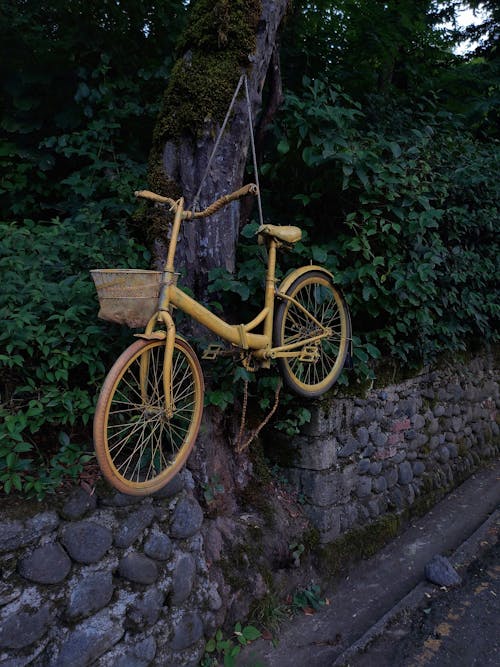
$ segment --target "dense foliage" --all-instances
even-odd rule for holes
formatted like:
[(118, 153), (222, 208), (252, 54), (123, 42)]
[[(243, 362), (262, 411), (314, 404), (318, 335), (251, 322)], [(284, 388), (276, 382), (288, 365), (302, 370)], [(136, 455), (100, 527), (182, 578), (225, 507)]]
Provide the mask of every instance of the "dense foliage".
[[(499, 271), (498, 232), (500, 189), (498, 178), (500, 146), (492, 140), (487, 145), (474, 138), (458, 118), (437, 109), (430, 100), (423, 100), (411, 110), (386, 104), (382, 110), (354, 102), (350, 97), (317, 81), (306, 81), (300, 95), (288, 94), (280, 122), (278, 147), (282, 156), (270, 166), (276, 193), (285, 187), (303, 204), (303, 223), (316, 247), (316, 258), (330, 268), (344, 289), (354, 317), (358, 366), (364, 376), (369, 358), (394, 357), (405, 365), (418, 365), (435, 359), (443, 351), (464, 350), (468, 344), (496, 340), (498, 319), (498, 294), (496, 277)], [(292, 211), (285, 198), (279, 200), (279, 214), (283, 224)]]
[[(2, 219), (0, 223), (0, 319), (0, 485), (6, 492), (15, 489), (39, 496), (59, 486), (64, 478), (78, 476), (91, 448), (90, 425), (96, 397), (106, 369), (129, 338), (121, 329), (98, 322), (96, 294), (87, 270), (98, 267), (148, 267), (149, 252), (129, 238), (126, 222), (136, 207), (131, 193), (144, 181), (153, 125), (165, 77), (173, 59), (175, 32), (185, 18), (182, 1), (110, 3), (82, 2), (27, 3), (19, 0), (8, 3), (0, 17), (0, 32), (5, 55), (0, 64), (4, 105), (0, 119), (4, 139), (0, 145)], [(173, 32), (163, 30), (166, 22)]]
[[(392, 360), (409, 368), (434, 358), (441, 352), (496, 339), (498, 310), (495, 276), (498, 272), (498, 99), (499, 95), (498, 14), (496, 3), (465, 2), (490, 8), (482, 26), (467, 30), (479, 43), (476, 53), (460, 58), (450, 48), (460, 36), (458, 29), (443, 30), (440, 20), (452, 17), (460, 2), (405, 1), (369, 2), (351, 0), (307, 2), (295, 0), (282, 40), (283, 78), (288, 92), (269, 139), (262, 171), (266, 215), (276, 223), (301, 225), (306, 237), (293, 254), (281, 257), (282, 269), (312, 259), (327, 266), (341, 283), (354, 316), (356, 378), (371, 378)], [(89, 425), (97, 391), (106, 369), (128, 334), (96, 320), (97, 304), (87, 269), (99, 266), (148, 266), (149, 252), (131, 236), (128, 221), (136, 208), (130, 193), (144, 181), (155, 116), (174, 57), (174, 43), (187, 15), (183, 0), (96, 2), (69, 0), (46, 3), (9, 0), (0, 16), (2, 106), (0, 260), (2, 287), (0, 303), (0, 486), (41, 496), (81, 470), (90, 446)], [(237, 275), (214, 270), (213, 299), (228, 308), (252, 303), (252, 295), (261, 293), (262, 267), (253, 237), (255, 222), (244, 228)], [(241, 368), (208, 399), (222, 407), (231, 402), (233, 383), (249, 375)], [(263, 408), (272, 401), (274, 378), (267, 375), (256, 392)], [(307, 420), (307, 410), (294, 408), (296, 420)]]

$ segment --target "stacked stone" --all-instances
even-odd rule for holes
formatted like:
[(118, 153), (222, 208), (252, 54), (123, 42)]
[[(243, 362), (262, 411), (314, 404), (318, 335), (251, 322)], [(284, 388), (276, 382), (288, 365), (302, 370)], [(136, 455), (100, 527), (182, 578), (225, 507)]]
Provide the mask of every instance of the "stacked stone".
[(437, 491), (445, 492), (461, 481), (485, 460), (499, 454), (499, 430), (497, 412), (499, 405), (498, 374), (493, 371), (491, 357), (480, 357), (465, 366), (460, 365), (426, 373), (402, 383), (369, 393), (365, 399), (335, 398), (330, 404), (320, 403), (313, 407), (311, 420), (291, 447), (288, 440), (277, 448), (280, 464), (287, 460), (289, 478), (306, 500), (305, 510), (319, 531), (323, 542), (329, 542), (350, 529), (364, 525), (389, 512), (402, 512), (413, 505), (417, 497)]
[(14, 667), (30, 664), (64, 667), (95, 664), (118, 667), (198, 665), (207, 638), (217, 625), (216, 613), (222, 604), (218, 593), (208, 579), (201, 532), (203, 513), (192, 492), (193, 486), (191, 475), (185, 470), (156, 496), (146, 500), (118, 494), (97, 499), (78, 488), (58, 511), (46, 511), (27, 519), (5, 519), (0, 522), (0, 560), (3, 577), (0, 587), (0, 663)]

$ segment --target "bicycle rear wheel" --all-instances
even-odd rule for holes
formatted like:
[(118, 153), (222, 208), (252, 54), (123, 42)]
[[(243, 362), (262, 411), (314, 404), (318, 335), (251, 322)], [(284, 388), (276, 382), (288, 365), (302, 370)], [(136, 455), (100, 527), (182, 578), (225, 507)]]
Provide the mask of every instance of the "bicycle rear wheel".
[[(96, 455), (103, 474), (107, 481), (120, 491), (132, 495), (147, 495), (160, 489), (179, 471), (186, 461), (195, 443), (202, 417), (204, 388), (202, 372), (196, 355), (187, 342), (176, 337), (173, 351), (172, 374), (173, 416), (167, 417), (163, 381), (163, 365), (165, 350), (165, 342), (161, 340), (139, 340), (126, 349), (112, 367), (104, 383), (97, 405), (94, 420), (94, 443)], [(146, 396), (142, 396), (140, 379), (141, 359), (147, 369), (146, 380)]]
[[(281, 346), (309, 339), (321, 333), (321, 328), (317, 323), (330, 330), (330, 335), (314, 343), (304, 345), (309, 349), (302, 359), (295, 357), (277, 359), (280, 372), (287, 386), (299, 395), (308, 398), (314, 398), (322, 395), (333, 385), (342, 371), (348, 350), (348, 339), (350, 335), (349, 315), (346, 303), (341, 293), (333, 284), (328, 275), (320, 271), (311, 270), (298, 277), (287, 290), (286, 295), (294, 299), (302, 308), (286, 298), (278, 306), (274, 322), (273, 335), (274, 346)], [(308, 316), (303, 307), (312, 317)]]

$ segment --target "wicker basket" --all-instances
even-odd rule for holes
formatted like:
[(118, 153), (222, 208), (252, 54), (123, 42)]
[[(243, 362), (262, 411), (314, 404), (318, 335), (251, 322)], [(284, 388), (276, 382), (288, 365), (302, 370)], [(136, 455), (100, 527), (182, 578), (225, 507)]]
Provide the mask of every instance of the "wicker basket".
[(98, 269), (90, 271), (97, 290), (100, 307), (98, 317), (105, 320), (126, 325), (132, 328), (144, 327), (157, 309), (162, 272), (158, 271), (131, 269)]

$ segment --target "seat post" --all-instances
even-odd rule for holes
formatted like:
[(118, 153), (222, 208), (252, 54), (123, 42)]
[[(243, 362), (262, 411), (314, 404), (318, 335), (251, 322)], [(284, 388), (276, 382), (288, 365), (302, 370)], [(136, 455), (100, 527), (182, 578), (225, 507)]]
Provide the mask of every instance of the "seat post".
[(276, 281), (275, 277), (276, 263), (276, 257), (277, 243), (275, 239), (271, 237), (268, 244), (268, 256), (265, 291), (265, 307), (270, 308), (264, 324), (264, 335), (269, 339), (272, 345), (272, 331), (273, 325), (274, 303), (275, 285)]

